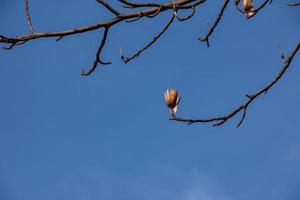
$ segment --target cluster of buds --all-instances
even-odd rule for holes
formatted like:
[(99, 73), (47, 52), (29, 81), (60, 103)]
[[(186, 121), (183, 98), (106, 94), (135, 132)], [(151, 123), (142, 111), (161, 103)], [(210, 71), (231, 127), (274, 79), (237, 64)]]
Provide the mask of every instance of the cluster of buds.
[(243, 0), (243, 9), (245, 13), (247, 19), (248, 18), (252, 17), (255, 13), (254, 11), (253, 0)]
[(175, 115), (177, 111), (177, 107), (179, 103), (180, 99), (180, 98), (176, 89), (167, 89), (165, 93), (164, 92), (165, 101), (170, 111), (170, 113), (172, 116), (176, 116)]

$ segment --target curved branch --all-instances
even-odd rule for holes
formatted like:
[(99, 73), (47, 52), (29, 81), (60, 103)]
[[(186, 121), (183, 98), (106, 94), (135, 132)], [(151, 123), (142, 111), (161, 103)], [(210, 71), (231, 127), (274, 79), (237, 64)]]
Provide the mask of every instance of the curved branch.
[(237, 126), (238, 127), (242, 124), (246, 116), (247, 110), (249, 106), (255, 99), (263, 94), (267, 93), (282, 77), (285, 73), (286, 71), (289, 67), (300, 47), (300, 41), (299, 41), (291, 52), (289, 56), (284, 60), (284, 64), (281, 70), (275, 78), (268, 84), (263, 88), (256, 93), (251, 95), (247, 95), (245, 96), (249, 99), (247, 101), (239, 106), (234, 110), (226, 115), (218, 117), (215, 117), (207, 119), (194, 119), (182, 118), (174, 116), (170, 120), (178, 121), (181, 122), (185, 122), (189, 124), (198, 123), (214, 123), (211, 125), (215, 126), (219, 126), (223, 124), (240, 112), (244, 112), (241, 119)]
[(125, 21), (127, 22), (133, 22), (137, 21), (143, 17), (152, 18), (156, 17), (160, 12), (162, 8), (162, 6), (160, 6), (156, 13), (152, 14), (153, 15), (148, 15), (142, 12), (140, 12), (138, 17), (134, 19), (131, 19)]
[(174, 13), (177, 15), (175, 15), (178, 20), (181, 21), (185, 21), (193, 17), (196, 11), (195, 7), (193, 5), (191, 9), (192, 11), (192, 13), (187, 16), (182, 17), (177, 14), (177, 12)]

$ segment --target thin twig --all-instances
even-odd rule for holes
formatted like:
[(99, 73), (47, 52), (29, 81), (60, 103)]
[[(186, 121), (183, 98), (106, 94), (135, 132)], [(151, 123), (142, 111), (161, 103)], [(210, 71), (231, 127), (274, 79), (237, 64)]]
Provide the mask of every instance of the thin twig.
[(25, 0), (25, 12), (28, 25), (30, 29), (30, 32), (33, 33), (34, 33), (34, 31), (31, 19), (29, 12), (29, 4), (28, 0)]
[(114, 14), (114, 15), (118, 16), (121, 14), (119, 12), (112, 7), (104, 0), (97, 0), (97, 2), (98, 2), (108, 9), (108, 10)]
[(137, 21), (143, 17), (152, 18), (156, 17), (160, 12), (162, 8), (162, 6), (160, 7), (159, 8), (156, 13), (155, 13), (151, 15), (146, 14), (142, 12), (140, 12), (139, 16), (133, 19), (126, 20), (126, 22), (133, 22)]
[(192, 9), (191, 7), (192, 13), (187, 16), (181, 17), (183, 16), (179, 16), (177, 12), (175, 12), (176, 14), (176, 18), (180, 21), (185, 21), (193, 17), (196, 11), (195, 7), (193, 5)]
[(255, 99), (263, 94), (266, 94), (282, 77), (285, 73), (286, 71), (289, 67), (300, 47), (300, 41), (299, 41), (286, 59), (282, 68), (275, 78), (268, 84), (263, 88), (256, 93), (252, 95), (246, 95), (248, 100), (244, 103), (239, 106), (234, 110), (228, 114), (220, 117), (217, 117), (205, 119), (192, 119), (186, 118), (174, 117), (169, 120), (172, 120), (181, 122), (185, 122), (189, 124), (198, 123), (214, 123), (211, 125), (215, 126), (219, 126), (223, 124), (236, 115), (242, 111), (243, 113), (242, 117), (240, 121), (237, 126), (238, 127), (242, 124), (246, 116), (247, 110), (249, 106)]
[(93, 65), (89, 70), (85, 71), (83, 70), (81, 74), (83, 76), (87, 76), (89, 75), (96, 70), (98, 64), (101, 64), (106, 65), (111, 64), (111, 62), (107, 62), (101, 61), (100, 55), (107, 39), (108, 31), (109, 31), (109, 27), (105, 27), (104, 30), (101, 42), (97, 51), (95, 60), (94, 61)]
[(209, 30), (207, 34), (203, 37), (202, 37), (198, 39), (202, 42), (206, 42), (208, 48), (209, 47), (210, 47), (209, 39), (212, 34), (222, 18), (225, 10), (229, 2), (229, 0), (225, 0), (221, 9), (212, 27), (209, 27)]
[(124, 55), (122, 49), (120, 49), (121, 56), (121, 60), (122, 59), (124, 63), (126, 63), (135, 58), (136, 57), (138, 57), (142, 52), (148, 48), (153, 44), (155, 43), (157, 39), (159, 39), (162, 35), (169, 27), (172, 23), (174, 21), (175, 15), (173, 14), (169, 21), (167, 23), (159, 33), (145, 46), (141, 49), (137, 51), (132, 55), (128, 57), (124, 57), (126, 56)]

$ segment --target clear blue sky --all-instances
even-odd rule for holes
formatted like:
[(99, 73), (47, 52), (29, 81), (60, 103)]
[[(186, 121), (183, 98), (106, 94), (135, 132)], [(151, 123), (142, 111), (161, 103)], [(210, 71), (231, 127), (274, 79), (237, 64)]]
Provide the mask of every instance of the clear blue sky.
[[(151, 21), (147, 19), (136, 23), (120, 24), (112, 28), (103, 53), (103, 59), (113, 61), (112, 65), (98, 68), (91, 77), (80, 77), (80, 71), (90, 66), (93, 61), (102, 30), (64, 38), (60, 42), (50, 39), (31, 41), (10, 51), (0, 50), (0, 200), (7, 200), (165, 200), (300, 200), (300, 120), (299, 116), (300, 88), (300, 54), (295, 58), (284, 78), (266, 95), (262, 96), (250, 106), (246, 120), (240, 128), (236, 129), (237, 117), (223, 126), (215, 128), (204, 124), (188, 125), (169, 121), (169, 115), (163, 99), (164, 89), (172, 87), (178, 88), (183, 99), (177, 115), (184, 117), (208, 117), (227, 113), (245, 100), (244, 95), (258, 90), (271, 80), (281, 68), (278, 45), (280, 41), (287, 55), (300, 38), (300, 8), (288, 8), (285, 1), (275, 1), (253, 19), (247, 20), (235, 10), (232, 1), (221, 23), (211, 38), (211, 49), (196, 40), (207, 31), (207, 23), (214, 20), (222, 1), (208, 1), (191, 20), (184, 23), (175, 22), (161, 39), (137, 59), (125, 65), (119, 58), (119, 46), (123, 48), (128, 55), (141, 47), (157, 33), (171, 14), (165, 13)], [(94, 23), (112, 17), (96, 1), (64, 0), (41, 1), (30, 0), (33, 25), (37, 31), (57, 31)], [(1, 0), (0, 15), (0, 34), (13, 36), (29, 33), (25, 18), (23, 2), (19, 1)]]

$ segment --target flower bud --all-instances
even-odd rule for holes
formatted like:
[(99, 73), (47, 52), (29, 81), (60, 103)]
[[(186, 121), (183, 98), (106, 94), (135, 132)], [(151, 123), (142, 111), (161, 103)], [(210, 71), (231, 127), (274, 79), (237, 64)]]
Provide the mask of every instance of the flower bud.
[(243, 9), (246, 13), (245, 14), (246, 18), (250, 18), (251, 17), (255, 14), (253, 4), (253, 0), (243, 0)]
[(178, 93), (176, 89), (167, 89), (165, 93), (164, 92), (165, 101), (169, 109), (171, 114), (174, 115), (177, 111), (177, 106), (180, 100), (180, 96), (179, 98)]
[(253, 0), (243, 0), (243, 10), (246, 12), (251, 11), (252, 8), (253, 10)]

